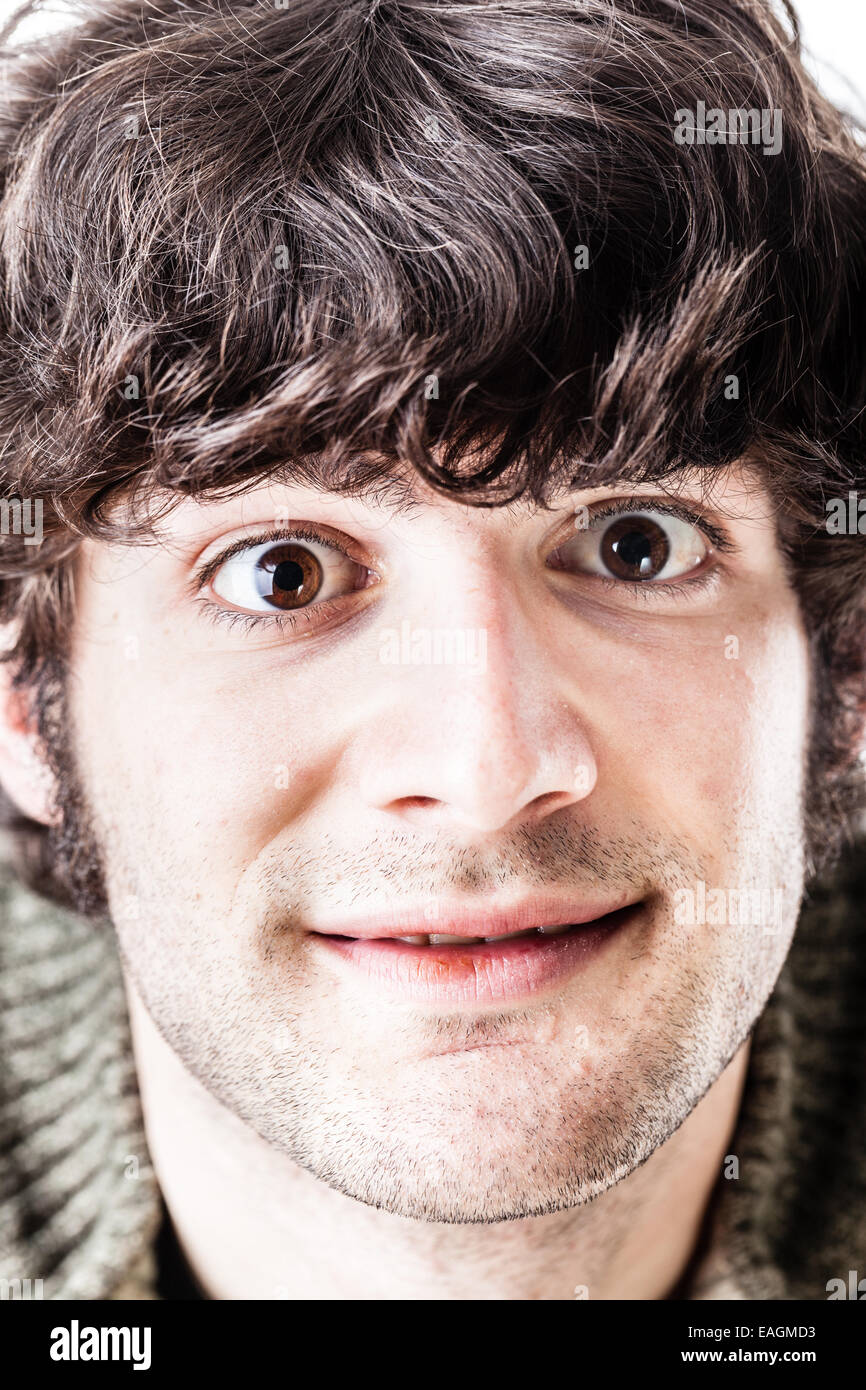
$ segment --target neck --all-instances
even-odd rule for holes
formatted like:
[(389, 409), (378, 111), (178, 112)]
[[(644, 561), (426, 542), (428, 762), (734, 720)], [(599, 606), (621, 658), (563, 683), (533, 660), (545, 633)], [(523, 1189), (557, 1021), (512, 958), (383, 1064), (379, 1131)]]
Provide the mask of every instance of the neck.
[(158, 1033), (131, 984), (126, 981), (134, 1048), (148, 1142), (158, 1180), (189, 1268), (207, 1295), (215, 1299), (424, 1300), (664, 1299), (677, 1284), (690, 1260), (736, 1124), (748, 1059), (748, 1040), (679, 1129), (640, 1167), (589, 1204), (548, 1215), (483, 1225), (426, 1223), (375, 1210), (333, 1190), (275, 1150), (209, 1094), (187, 1070)]

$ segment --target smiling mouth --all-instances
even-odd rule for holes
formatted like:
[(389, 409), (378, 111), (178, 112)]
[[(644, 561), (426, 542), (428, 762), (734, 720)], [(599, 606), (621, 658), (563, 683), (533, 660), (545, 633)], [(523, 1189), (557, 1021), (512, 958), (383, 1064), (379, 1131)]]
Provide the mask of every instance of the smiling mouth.
[[(364, 934), (311, 932), (331, 962), (353, 980), (366, 980), (373, 989), (425, 1006), (472, 1009), (532, 997), (561, 986), (568, 979), (591, 966), (597, 958), (635, 924), (646, 923), (645, 901), (632, 902), (578, 922), (556, 921), (557, 907), (543, 915), (537, 905), (521, 915), (535, 918), (535, 923), (509, 932), (506, 928), (520, 924), (520, 913), (456, 914), (457, 919), (446, 924), (463, 928), (459, 935), (445, 932), (412, 932), (405, 929), (422, 922), (407, 920), (355, 923), (355, 930)], [(477, 934), (466, 934), (474, 924), (480, 929)]]
[(469, 936), (460, 936), (438, 933), (376, 938), (383, 941), (391, 940), (418, 947), (437, 946), (479, 946), (485, 944), (498, 945), (507, 941), (537, 937), (548, 937), (561, 936), (593, 924), (584, 923), (573, 925), (563, 925), (534, 928), (507, 934), (489, 937)]
[(640, 907), (641, 903), (631, 903), (624, 907), (583, 922), (542, 925), (508, 933), (500, 933), (492, 936), (470, 935), (458, 935), (443, 933), (418, 933), (403, 935), (354, 937), (347, 934), (312, 933), (345, 943), (360, 942), (366, 945), (402, 944), (419, 948), (458, 948), (492, 946), (497, 947), (516, 940), (527, 941), (536, 940), (540, 943), (554, 938), (580, 934), (590, 929), (616, 926), (630, 913)]

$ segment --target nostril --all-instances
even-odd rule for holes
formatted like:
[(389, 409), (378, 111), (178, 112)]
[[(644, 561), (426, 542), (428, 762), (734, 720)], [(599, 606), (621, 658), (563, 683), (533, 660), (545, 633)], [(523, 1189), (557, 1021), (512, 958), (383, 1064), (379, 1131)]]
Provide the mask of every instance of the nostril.
[(529, 809), (550, 812), (560, 806), (572, 805), (573, 796), (564, 790), (541, 794), (529, 803)]

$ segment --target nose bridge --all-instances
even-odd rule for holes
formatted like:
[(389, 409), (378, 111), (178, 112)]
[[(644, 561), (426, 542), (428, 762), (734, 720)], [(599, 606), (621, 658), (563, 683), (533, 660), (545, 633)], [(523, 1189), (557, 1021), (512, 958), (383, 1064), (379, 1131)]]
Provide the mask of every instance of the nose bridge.
[(416, 696), (430, 715), (440, 707), (455, 722), (459, 712), (462, 730), (486, 731), (488, 739), (519, 737), (528, 709), (526, 680), (531, 669), (541, 664), (532, 658), (536, 640), (519, 598), (494, 555), (471, 558), (455, 564), (450, 575), (443, 569), (436, 582), (425, 589), (424, 602), (413, 607), (413, 617), (401, 620), (399, 635), (399, 665), (418, 675)]
[[(467, 625), (463, 632), (475, 634), (473, 649), (478, 659), (475, 665), (454, 668), (458, 679), (447, 682), (447, 695), (455, 716), (454, 725), (459, 715), (467, 742), (474, 737), (480, 761), (501, 759), (510, 751), (514, 761), (524, 752), (526, 741), (543, 735), (543, 722), (540, 696), (542, 681), (531, 677), (536, 638), (522, 622), (518, 606), (502, 594), (495, 604), (484, 604), (474, 616), (476, 621)], [(547, 667), (548, 678), (553, 679), (552, 666)]]
[(392, 668), (384, 685), (383, 708), (365, 755), (368, 798), (378, 806), (400, 812), (425, 804), (479, 828), (495, 829), (541, 800), (551, 808), (586, 794), (595, 778), (595, 764), (577, 713), (565, 695), (561, 669), (527, 603), (491, 559), (480, 565), (460, 567), (387, 633), (380, 654)]

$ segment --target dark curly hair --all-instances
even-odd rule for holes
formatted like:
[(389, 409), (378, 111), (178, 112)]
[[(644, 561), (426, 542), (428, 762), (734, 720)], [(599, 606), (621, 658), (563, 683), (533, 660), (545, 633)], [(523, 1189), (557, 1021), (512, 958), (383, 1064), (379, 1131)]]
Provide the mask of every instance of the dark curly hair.
[[(42, 544), (7, 534), (0, 545), (0, 614), (17, 636), (8, 654), (57, 774), (70, 787), (64, 683), (74, 611), (73, 560), (82, 537), (147, 541), (155, 517), (184, 495), (228, 495), (280, 475), (350, 492), (408, 464), (436, 487), (483, 507), (525, 496), (544, 503), (552, 486), (671, 480), (686, 467), (712, 473), (746, 457), (759, 469), (778, 510), (778, 534), (810, 637), (815, 691), (806, 832), (811, 874), (832, 863), (865, 801), (858, 749), (866, 706), (863, 537), (827, 534), (826, 501), (866, 487), (866, 164), (853, 124), (820, 95), (801, 65), (795, 13), (757, 0), (512, 0), (364, 0), (73, 0), (74, 25), (21, 48), (13, 38), (28, 3), (0, 35), (0, 425), (4, 495), (44, 502)], [(47, 891), (94, 911), (103, 901), (100, 875), (72, 843), (75, 816), (48, 834), (7, 811), (29, 867)], [(713, 108), (780, 112), (783, 136), (778, 154), (750, 142), (681, 144), (674, 136), (677, 111)]]

